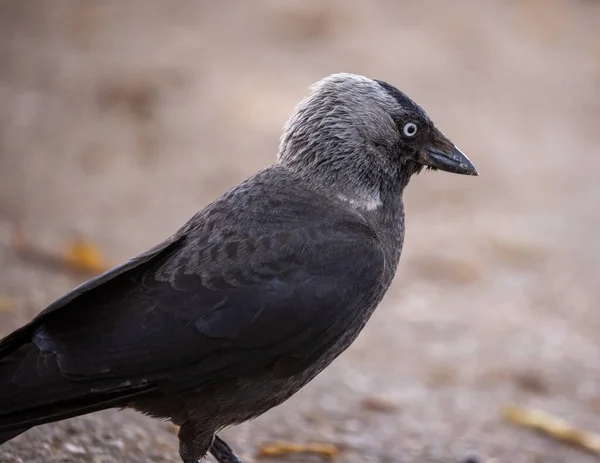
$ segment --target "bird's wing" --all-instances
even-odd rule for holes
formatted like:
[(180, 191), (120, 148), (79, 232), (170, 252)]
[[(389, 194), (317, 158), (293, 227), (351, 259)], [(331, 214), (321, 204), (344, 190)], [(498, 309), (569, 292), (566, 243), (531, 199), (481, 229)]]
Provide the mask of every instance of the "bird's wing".
[(45, 309), (41, 312), (29, 323), (0, 340), (0, 359), (9, 354), (13, 351), (21, 346), (23, 342), (28, 340), (35, 326), (36, 326), (51, 313), (66, 306), (80, 296), (118, 277), (127, 272), (138, 268), (159, 257), (165, 258), (165, 254), (169, 254), (169, 251), (173, 251), (178, 243), (182, 240), (182, 236), (178, 235), (174, 235), (169, 238), (158, 245), (132, 259), (97, 276), (89, 280), (70, 291), (52, 303)]
[(75, 379), (142, 376), (151, 381), (151, 374), (171, 374), (179, 368), (194, 368), (199, 382), (209, 381), (212, 368), (222, 370), (229, 359), (249, 365), (255, 360), (262, 364), (281, 355), (303, 357), (319, 349), (321, 343), (327, 341), (326, 331), (335, 329), (337, 323), (349, 321), (355, 306), (368, 303), (378, 284), (383, 270), (383, 253), (375, 236), (362, 224), (338, 223), (334, 230), (313, 226), (240, 239), (234, 236), (212, 243), (201, 244), (198, 249), (184, 247), (167, 259), (159, 259), (149, 268), (124, 274), (96, 291), (89, 291), (73, 301), (71, 306), (45, 319), (32, 340), (40, 349), (57, 353), (63, 375)]
[[(273, 374), (285, 376), (301, 370), (338, 338), (352, 322), (363, 323), (361, 307), (375, 303), (381, 293), (380, 286), (385, 263), (383, 252), (375, 234), (364, 224), (349, 220), (341, 220), (336, 223), (309, 225), (295, 229), (256, 234), (229, 234), (213, 241), (187, 235), (157, 251), (144, 262), (109, 277), (66, 300), (63, 305), (49, 308), (32, 323), (30, 342), (15, 352), (14, 368), (10, 370), (11, 355), (5, 361), (4, 370), (13, 372), (9, 380), (0, 368), (0, 432), (4, 413), (9, 421), (25, 407), (43, 408), (49, 403), (64, 403), (92, 395), (110, 398), (153, 389), (173, 391), (196, 387), (264, 368), (273, 368)], [(24, 426), (34, 422), (28, 418), (18, 422)], [(87, 398), (82, 407), (90, 409)], [(40, 395), (39, 386), (46, 388)]]

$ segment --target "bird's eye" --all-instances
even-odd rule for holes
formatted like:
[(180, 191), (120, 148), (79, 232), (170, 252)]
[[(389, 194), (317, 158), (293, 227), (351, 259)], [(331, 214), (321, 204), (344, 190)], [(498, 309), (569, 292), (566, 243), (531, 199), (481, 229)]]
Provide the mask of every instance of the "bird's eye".
[(403, 133), (405, 137), (410, 138), (414, 137), (417, 133), (418, 129), (417, 125), (413, 122), (409, 122), (404, 125), (403, 129)]

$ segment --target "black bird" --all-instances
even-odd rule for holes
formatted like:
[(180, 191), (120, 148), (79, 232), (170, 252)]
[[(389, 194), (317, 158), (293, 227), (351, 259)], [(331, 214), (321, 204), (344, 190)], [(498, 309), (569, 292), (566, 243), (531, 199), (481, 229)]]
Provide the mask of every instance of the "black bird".
[(171, 237), (154, 248), (72, 290), (0, 342), (0, 444), (34, 426), (113, 407), (129, 407), (155, 417), (167, 418), (179, 426), (180, 455), (184, 463), (195, 463), (209, 452), (220, 462), (241, 462), (216, 434), (226, 426), (242, 423), (285, 401), (319, 373), (353, 342), (383, 297), (397, 269), (404, 236), (403, 191), (412, 175), (427, 167), (460, 174), (478, 175), (474, 165), (437, 129), (423, 110), (403, 93), (387, 83), (352, 74), (334, 74), (316, 83), (285, 126), (276, 162), (229, 191), (200, 212)]

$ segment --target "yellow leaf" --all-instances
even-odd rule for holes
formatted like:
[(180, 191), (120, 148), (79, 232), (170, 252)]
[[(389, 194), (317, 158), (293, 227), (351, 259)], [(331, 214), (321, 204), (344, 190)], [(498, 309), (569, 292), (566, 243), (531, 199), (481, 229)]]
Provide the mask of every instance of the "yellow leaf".
[(67, 245), (64, 255), (64, 262), (67, 266), (75, 269), (89, 271), (97, 273), (101, 273), (107, 270), (109, 266), (107, 265), (99, 248), (92, 243), (81, 240), (77, 240)]
[(278, 443), (264, 444), (259, 447), (258, 458), (273, 457), (278, 457), (293, 454), (309, 453), (319, 455), (331, 461), (339, 455), (340, 451), (334, 444), (298, 444), (282, 442), (276, 442)]
[(502, 410), (503, 416), (510, 422), (525, 427), (529, 428), (550, 436), (556, 439), (582, 448), (593, 453), (600, 454), (600, 435), (575, 428), (565, 421), (540, 410), (523, 409), (515, 406), (507, 406)]

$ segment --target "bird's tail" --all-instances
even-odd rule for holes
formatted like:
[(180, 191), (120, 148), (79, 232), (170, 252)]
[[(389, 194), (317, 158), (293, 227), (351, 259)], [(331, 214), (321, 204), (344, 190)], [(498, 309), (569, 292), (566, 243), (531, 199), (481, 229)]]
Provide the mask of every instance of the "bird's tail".
[(54, 355), (40, 351), (34, 344), (28, 344), (0, 359), (0, 445), (34, 426), (65, 419), (113, 407), (123, 407), (128, 405), (132, 398), (149, 391), (143, 389), (131, 390), (121, 390), (109, 381), (91, 384), (68, 381), (62, 377)]
[(0, 445), (10, 440), (24, 432), (28, 430), (28, 428), (23, 429), (4, 433), (0, 433)]

